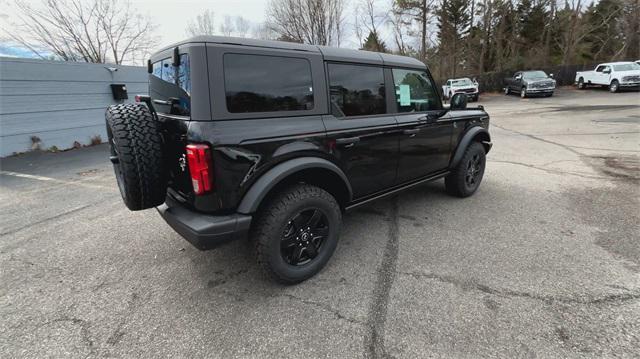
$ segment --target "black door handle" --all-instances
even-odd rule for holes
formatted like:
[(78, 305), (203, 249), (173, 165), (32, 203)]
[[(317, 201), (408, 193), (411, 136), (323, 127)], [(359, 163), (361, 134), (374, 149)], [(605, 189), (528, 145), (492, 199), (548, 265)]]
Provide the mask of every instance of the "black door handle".
[(351, 147), (360, 141), (360, 137), (350, 137), (348, 138), (340, 138), (336, 139), (336, 145), (343, 145), (346, 147)]
[(402, 132), (405, 134), (414, 135), (420, 132), (420, 129), (406, 129)]

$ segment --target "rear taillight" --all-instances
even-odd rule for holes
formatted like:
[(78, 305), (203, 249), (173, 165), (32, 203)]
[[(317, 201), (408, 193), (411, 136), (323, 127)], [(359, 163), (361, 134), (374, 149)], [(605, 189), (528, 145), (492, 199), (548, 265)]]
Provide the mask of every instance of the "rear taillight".
[(213, 170), (211, 158), (210, 147), (204, 144), (188, 144), (186, 148), (187, 161), (192, 181), (193, 188), (196, 195), (200, 195), (211, 191), (213, 187)]

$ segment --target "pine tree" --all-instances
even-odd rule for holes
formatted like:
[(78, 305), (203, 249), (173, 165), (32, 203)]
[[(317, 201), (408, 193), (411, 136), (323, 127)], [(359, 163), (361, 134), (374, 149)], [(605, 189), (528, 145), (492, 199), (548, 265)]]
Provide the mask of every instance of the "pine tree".
[(379, 39), (378, 33), (370, 30), (369, 34), (365, 40), (361, 49), (359, 50), (364, 50), (378, 52), (389, 52), (384, 42)]

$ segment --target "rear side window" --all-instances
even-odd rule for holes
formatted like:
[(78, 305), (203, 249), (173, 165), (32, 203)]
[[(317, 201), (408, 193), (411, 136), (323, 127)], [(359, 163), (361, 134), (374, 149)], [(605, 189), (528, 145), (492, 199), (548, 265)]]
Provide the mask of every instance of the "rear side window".
[(413, 70), (399, 69), (392, 69), (394, 81), (397, 106), (399, 112), (419, 112), (440, 109), (440, 104), (434, 86), (426, 72)]
[(173, 97), (179, 100), (177, 105), (167, 111), (173, 114), (189, 115), (190, 111), (191, 80), (190, 71), (190, 62), (189, 55), (185, 53), (180, 55), (180, 62), (179, 66), (173, 66), (171, 58), (166, 58), (153, 63), (150, 84), (150, 88), (153, 92), (158, 94), (167, 99)]
[(372, 115), (386, 113), (384, 76), (382, 67), (328, 63), (330, 93), (332, 112), (336, 117)]
[(301, 111), (314, 109), (314, 101), (311, 68), (310, 63), (307, 59), (275, 56), (236, 54), (224, 54), (224, 69), (226, 101), (228, 111), (232, 113), (290, 111)]

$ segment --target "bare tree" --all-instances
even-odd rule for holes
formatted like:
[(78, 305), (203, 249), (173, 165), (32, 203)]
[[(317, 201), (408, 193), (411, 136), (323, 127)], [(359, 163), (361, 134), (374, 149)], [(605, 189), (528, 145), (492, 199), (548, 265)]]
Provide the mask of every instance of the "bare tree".
[(236, 16), (234, 20), (234, 24), (235, 36), (242, 37), (246, 37), (248, 33), (251, 28), (251, 22), (243, 17), (241, 16)]
[(196, 18), (190, 21), (187, 26), (186, 31), (187, 35), (189, 36), (210, 35), (214, 35), (215, 33), (214, 21), (215, 15), (213, 11), (207, 9), (201, 14), (196, 16)]
[(267, 40), (274, 40), (278, 39), (279, 35), (275, 33), (270, 25), (266, 23), (259, 23), (254, 26), (251, 30), (251, 37), (258, 39)]
[(271, 0), (268, 7), (267, 14), (268, 23), (280, 39), (304, 43), (324, 45), (339, 45), (341, 40), (343, 29), (342, 25), (343, 21), (344, 4), (343, 0)]
[(98, 63), (113, 62), (117, 64), (137, 62), (148, 55), (149, 51), (156, 45), (156, 39), (150, 35), (154, 27), (150, 20), (135, 13), (128, 0), (92, 0), (88, 1), (74, 0), (42, 0), (40, 6), (34, 6), (24, 1), (17, 0), (15, 4), (18, 11), (18, 21), (15, 25), (20, 31), (5, 31), (9, 37), (41, 58), (48, 58), (49, 54), (66, 61), (81, 61)]
[(406, 23), (403, 18), (402, 14), (395, 11), (392, 11), (389, 19), (389, 23), (393, 31), (394, 40), (396, 45), (397, 50), (400, 55), (406, 55), (409, 49), (405, 39), (407, 37), (406, 30)]
[(227, 15), (225, 15), (223, 21), (223, 22), (220, 26), (220, 34), (221, 32), (223, 36), (231, 36), (234, 30), (234, 25), (231, 16)]

